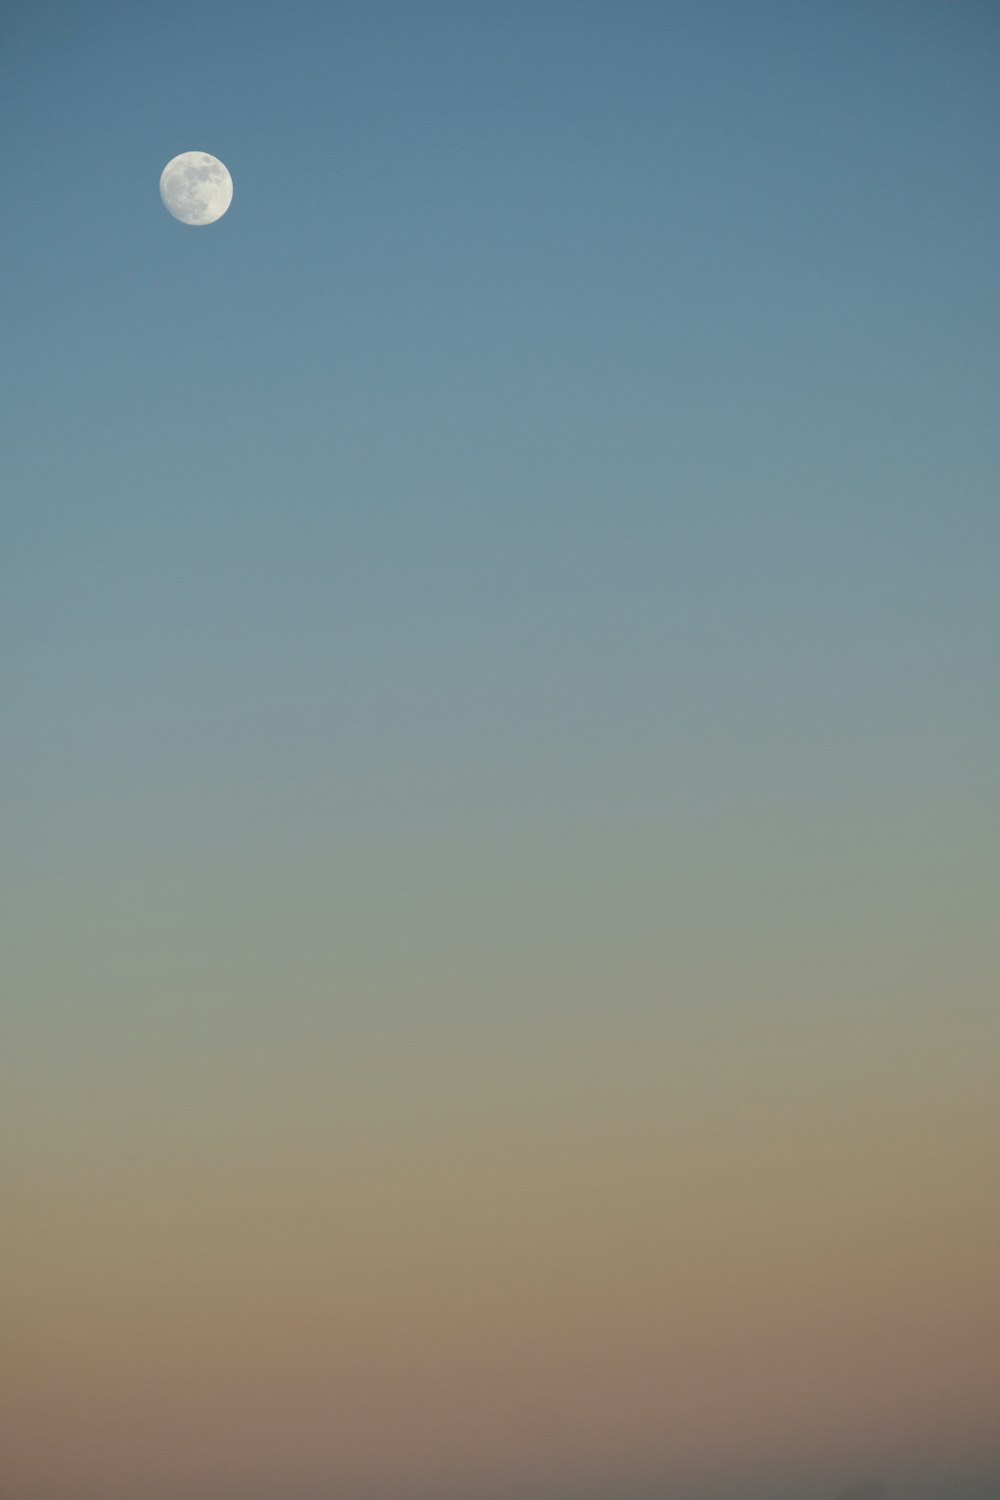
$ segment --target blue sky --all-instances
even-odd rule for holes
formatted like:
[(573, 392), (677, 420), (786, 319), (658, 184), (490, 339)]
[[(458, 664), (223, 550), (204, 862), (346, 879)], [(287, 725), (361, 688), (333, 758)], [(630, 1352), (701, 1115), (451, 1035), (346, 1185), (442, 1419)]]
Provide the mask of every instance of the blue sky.
[[(45, 677), (89, 653), (128, 674), (151, 649), (193, 713), (202, 694), (236, 700), (241, 659), (263, 693), (309, 688), (338, 656), (354, 693), (377, 673), (438, 671), (449, 702), (452, 663), (495, 699), (518, 683), (569, 684), (594, 670), (640, 714), (661, 667), (739, 675), (744, 652), (772, 663), (772, 693), (826, 668), (884, 710), (883, 677), (903, 699), (922, 693), (924, 652), (942, 668), (937, 691), (976, 698), (993, 613), (984, 550), (995, 538), (995, 22), (986, 6), (294, 6), (11, 6), (2, 107), (19, 146), (9, 155), (4, 300), (8, 603), (19, 609), (23, 692), (44, 714)], [(237, 185), (231, 214), (205, 235), (166, 222), (155, 188), (162, 163), (192, 146), (226, 159)], [(96, 718), (127, 683), (97, 673), (79, 713)]]

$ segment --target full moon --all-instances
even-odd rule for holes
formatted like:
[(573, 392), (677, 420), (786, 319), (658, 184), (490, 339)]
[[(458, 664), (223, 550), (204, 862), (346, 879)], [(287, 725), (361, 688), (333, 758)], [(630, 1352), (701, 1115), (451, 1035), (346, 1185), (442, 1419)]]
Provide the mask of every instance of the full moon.
[(160, 194), (165, 207), (175, 218), (188, 225), (198, 226), (213, 223), (226, 213), (233, 198), (233, 183), (227, 167), (211, 154), (191, 151), (176, 156), (164, 167), (160, 180)]

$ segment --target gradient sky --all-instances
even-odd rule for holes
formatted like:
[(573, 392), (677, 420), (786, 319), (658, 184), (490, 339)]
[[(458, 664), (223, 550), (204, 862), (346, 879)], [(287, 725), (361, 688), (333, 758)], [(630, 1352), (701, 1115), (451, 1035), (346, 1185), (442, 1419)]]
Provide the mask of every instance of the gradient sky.
[[(4, 223), (0, 272), (3, 687), (2, 1400), (3, 1500), (624, 1500), (835, 1496), (866, 1475), (886, 1476), (895, 1497), (995, 1495), (1000, 1374), (1000, 1047), (999, 426), (1000, 17), (992, 3), (722, 3), (63, 3), (5, 0), (0, 32)], [(163, 164), (189, 148), (219, 155), (235, 179), (232, 210), (209, 229), (176, 224), (157, 197)]]

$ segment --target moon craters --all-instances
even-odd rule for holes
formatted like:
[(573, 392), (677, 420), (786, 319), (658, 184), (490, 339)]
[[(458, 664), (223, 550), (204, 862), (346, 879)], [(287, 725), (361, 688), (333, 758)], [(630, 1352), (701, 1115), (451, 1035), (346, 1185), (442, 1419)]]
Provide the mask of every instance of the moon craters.
[(163, 170), (160, 180), (160, 194), (164, 205), (175, 218), (188, 225), (199, 226), (214, 223), (229, 209), (233, 195), (233, 183), (227, 168), (220, 160), (205, 152), (185, 152), (173, 158)]

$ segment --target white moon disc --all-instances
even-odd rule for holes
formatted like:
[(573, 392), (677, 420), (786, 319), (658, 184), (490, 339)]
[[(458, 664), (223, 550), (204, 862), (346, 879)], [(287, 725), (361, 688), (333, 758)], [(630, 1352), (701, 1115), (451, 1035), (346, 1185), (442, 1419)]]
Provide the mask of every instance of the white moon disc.
[(200, 226), (215, 222), (229, 209), (233, 195), (233, 182), (225, 165), (215, 157), (203, 152), (185, 152), (173, 158), (163, 170), (160, 180), (160, 195), (165, 206), (175, 218), (188, 225)]

